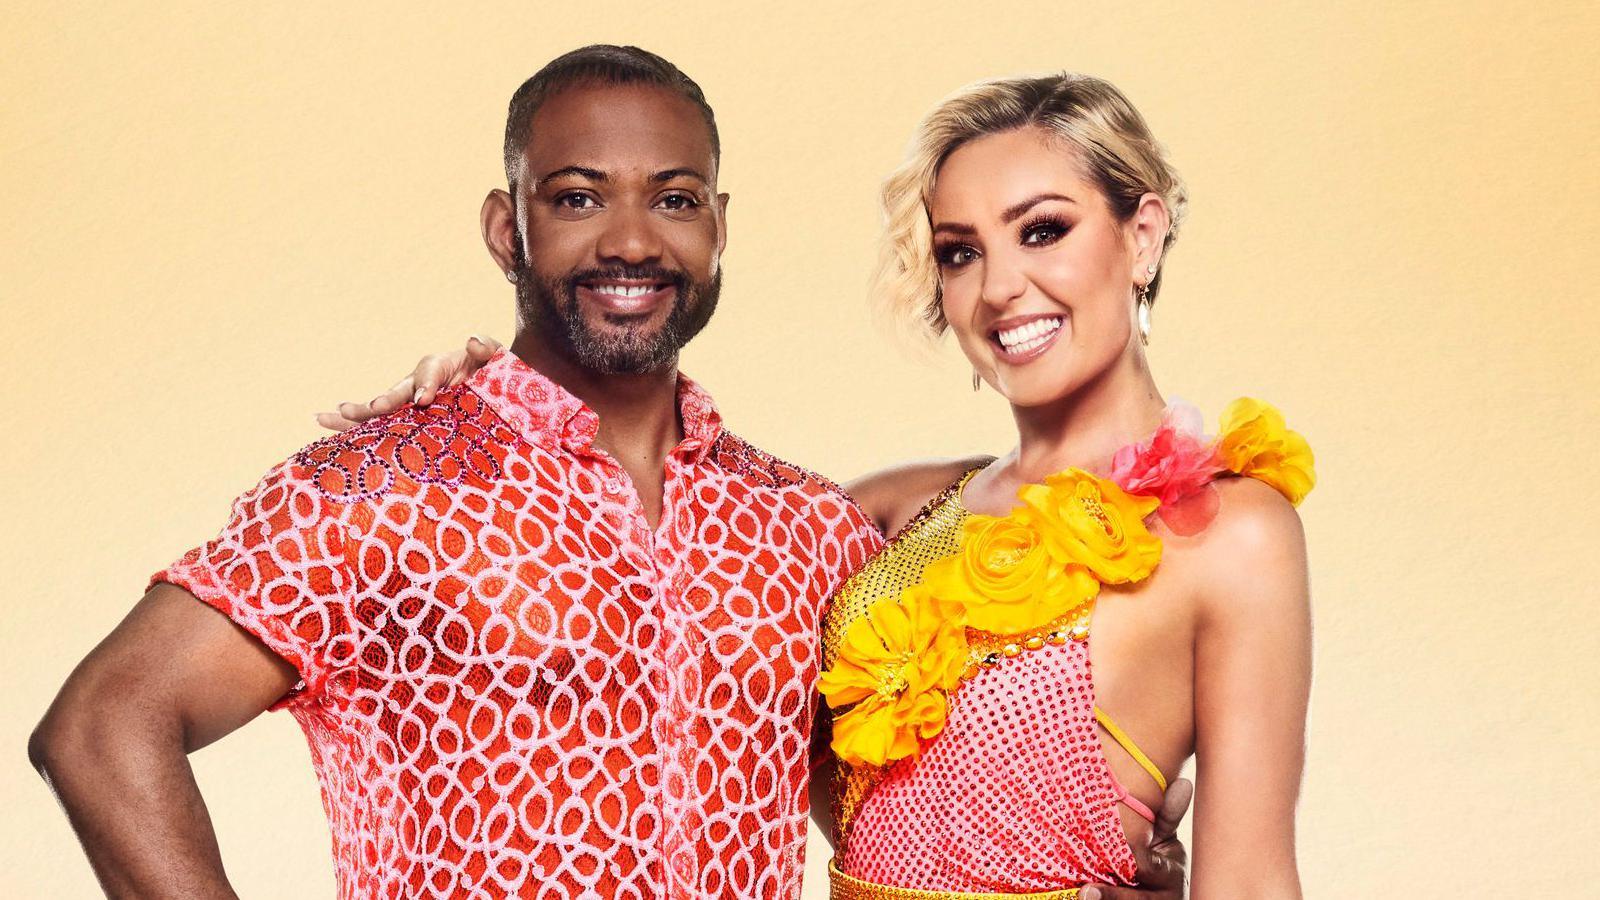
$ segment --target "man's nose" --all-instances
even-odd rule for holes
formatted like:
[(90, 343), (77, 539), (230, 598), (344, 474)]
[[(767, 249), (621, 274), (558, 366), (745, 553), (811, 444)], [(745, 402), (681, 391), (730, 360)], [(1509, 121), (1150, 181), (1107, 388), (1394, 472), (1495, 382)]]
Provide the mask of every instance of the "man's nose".
[(633, 265), (659, 260), (662, 254), (662, 242), (647, 211), (618, 210), (608, 218), (607, 225), (596, 247), (597, 254), (603, 262), (616, 262)]

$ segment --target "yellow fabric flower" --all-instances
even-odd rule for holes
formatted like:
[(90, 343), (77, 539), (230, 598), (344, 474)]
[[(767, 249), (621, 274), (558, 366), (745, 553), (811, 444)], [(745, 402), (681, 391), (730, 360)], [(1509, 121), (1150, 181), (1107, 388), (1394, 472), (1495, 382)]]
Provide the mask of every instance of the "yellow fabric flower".
[(1224, 412), (1218, 441), (1219, 459), (1226, 468), (1240, 475), (1258, 479), (1274, 487), (1293, 504), (1298, 505), (1315, 485), (1314, 456), (1303, 435), (1287, 428), (1284, 418), (1275, 407), (1253, 398), (1243, 397), (1232, 402)]
[(922, 741), (931, 738), (944, 728), (948, 708), (947, 693), (955, 688), (966, 665), (968, 647), (960, 608), (940, 601), (918, 586), (876, 603), (847, 630), (836, 664), (819, 678), (818, 688), (833, 709), (855, 705), (834, 719), (833, 748), (836, 755), (847, 763), (879, 766), (918, 753)]
[(927, 567), (922, 580), (928, 591), (943, 600), (959, 603), (965, 610), (968, 626), (999, 634), (1016, 634), (1040, 627), (1097, 596), (1101, 583), (1081, 565), (1064, 565), (1046, 549), (1043, 536), (1032, 522), (1015, 516), (999, 517), (972, 515), (964, 522), (958, 552)]
[(1088, 569), (1102, 584), (1135, 583), (1147, 577), (1159, 562), (1162, 549), (1161, 541), (1150, 533), (1142, 521), (1160, 505), (1156, 497), (1130, 495), (1113, 482), (1074, 467), (1047, 477), (1043, 485), (1025, 485), (1018, 494), (1025, 506), (1018, 512), (1032, 520), (1044, 538), (1047, 549), (1062, 562), (1078, 564)]

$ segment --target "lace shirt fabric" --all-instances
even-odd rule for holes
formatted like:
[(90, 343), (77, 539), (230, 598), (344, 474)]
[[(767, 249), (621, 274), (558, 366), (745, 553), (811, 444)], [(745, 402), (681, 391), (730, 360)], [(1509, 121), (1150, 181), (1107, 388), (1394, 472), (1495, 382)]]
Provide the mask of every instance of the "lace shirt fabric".
[(237, 501), (223, 533), (154, 577), (185, 588), (242, 626), (298, 669), (303, 683), (276, 705), (294, 715), (307, 736), (330, 824), (340, 898), (435, 896), (577, 898), (798, 897), (805, 836), (807, 758), (820, 611), (841, 582), (882, 544), (871, 521), (833, 484), (771, 457), (724, 430), (707, 394), (681, 378), (678, 400), (686, 437), (668, 458), (662, 519), (652, 530), (622, 467), (592, 444), (599, 423), (592, 410), (506, 352), (428, 408), (410, 408), (318, 442), (277, 467)]

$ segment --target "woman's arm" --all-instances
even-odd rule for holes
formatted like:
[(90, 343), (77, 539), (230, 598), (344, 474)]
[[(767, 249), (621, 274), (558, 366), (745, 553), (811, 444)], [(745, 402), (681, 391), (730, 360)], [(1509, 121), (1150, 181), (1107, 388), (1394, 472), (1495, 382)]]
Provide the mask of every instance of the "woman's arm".
[(1196, 808), (1193, 841), (1193, 897), (1197, 900), (1302, 897), (1296, 863), (1294, 819), (1305, 755), (1305, 724), (1311, 675), (1312, 646), (1308, 580), (1303, 530), (1295, 509), (1269, 486), (1245, 477), (1221, 482), (1222, 510), (1207, 531), (1195, 648)]
[(317, 413), (316, 420), (322, 427), (336, 431), (344, 431), (374, 417), (395, 411), (410, 403), (422, 406), (430, 405), (440, 388), (461, 384), (503, 347), (496, 339), (470, 337), (463, 350), (423, 356), (411, 374), (363, 405), (347, 401), (339, 404), (336, 412)]
[(927, 501), (972, 469), (994, 461), (989, 455), (914, 461), (884, 468), (856, 478), (843, 486), (886, 536), (892, 536), (918, 512)]

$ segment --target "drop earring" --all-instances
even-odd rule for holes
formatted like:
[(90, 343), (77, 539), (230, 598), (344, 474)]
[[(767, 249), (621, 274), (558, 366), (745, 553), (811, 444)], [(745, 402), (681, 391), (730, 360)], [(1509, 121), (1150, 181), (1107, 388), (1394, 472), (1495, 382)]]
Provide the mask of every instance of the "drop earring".
[(981, 382), (981, 377), (978, 372), (974, 368), (972, 375), (972, 388), (975, 393), (980, 389), (982, 381)]
[(1148, 346), (1151, 327), (1151, 302), (1148, 297), (1149, 287), (1147, 283), (1140, 286), (1137, 304), (1137, 324), (1142, 345)]

